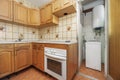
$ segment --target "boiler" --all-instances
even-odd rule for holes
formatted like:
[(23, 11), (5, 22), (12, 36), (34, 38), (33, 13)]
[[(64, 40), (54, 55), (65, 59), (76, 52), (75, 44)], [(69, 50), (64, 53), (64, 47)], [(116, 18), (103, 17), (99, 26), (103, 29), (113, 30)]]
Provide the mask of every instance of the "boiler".
[(104, 22), (105, 18), (104, 20), (105, 15), (103, 14), (105, 14), (104, 11), (105, 13), (104, 9), (104, 5), (99, 5), (93, 8), (93, 27), (94, 29), (104, 27)]

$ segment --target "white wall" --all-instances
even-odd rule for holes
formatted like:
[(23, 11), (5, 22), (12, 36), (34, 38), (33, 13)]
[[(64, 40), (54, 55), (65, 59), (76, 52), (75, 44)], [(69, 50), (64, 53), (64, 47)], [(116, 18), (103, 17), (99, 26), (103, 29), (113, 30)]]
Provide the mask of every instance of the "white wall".
[(82, 59), (82, 46), (83, 48), (82, 43), (83, 43), (82, 40), (83, 42), (82, 37), (82, 27), (81, 22), (80, 18), (81, 20), (81, 15), (82, 7), (81, 2), (79, 0), (75, 0), (78, 2), (76, 2), (77, 6), (76, 10), (77, 8), (77, 34), (78, 46), (78, 50), (79, 56), (78, 54), (79, 59), (78, 63), (79, 67), (80, 67)]
[(104, 1), (102, 0), (96, 0), (96, 1), (89, 3), (83, 6), (83, 8), (84, 10), (95, 7), (95, 6), (99, 5), (104, 4)]

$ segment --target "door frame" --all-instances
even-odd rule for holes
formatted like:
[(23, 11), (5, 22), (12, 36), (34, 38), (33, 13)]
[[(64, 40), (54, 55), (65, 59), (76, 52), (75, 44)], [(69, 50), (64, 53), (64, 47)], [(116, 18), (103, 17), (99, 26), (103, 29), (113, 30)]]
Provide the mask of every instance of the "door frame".
[[(105, 63), (104, 67), (105, 66), (104, 70), (105, 74), (104, 74), (106, 78), (108, 76), (109, 72), (109, 26), (108, 28), (109, 24), (109, 21), (108, 23), (109, 19), (108, 15), (109, 11), (109, 0), (105, 0), (105, 61), (104, 65)], [(80, 22), (80, 19), (78, 19), (82, 16), (80, 16), (81, 12), (79, 12), (83, 9), (80, 9), (80, 6), (82, 6), (80, 3), (81, 0), (76, 0), (77, 8), (76, 7), (77, 11), (77, 33), (78, 47), (79, 61), (78, 60), (79, 67), (80, 67), (82, 59), (81, 56), (83, 55), (79, 54), (82, 52), (82, 46), (81, 48), (82, 44), (81, 45), (82, 41), (82, 33), (81, 35), (79, 34), (83, 32), (80, 30), (82, 30), (82, 26)]]

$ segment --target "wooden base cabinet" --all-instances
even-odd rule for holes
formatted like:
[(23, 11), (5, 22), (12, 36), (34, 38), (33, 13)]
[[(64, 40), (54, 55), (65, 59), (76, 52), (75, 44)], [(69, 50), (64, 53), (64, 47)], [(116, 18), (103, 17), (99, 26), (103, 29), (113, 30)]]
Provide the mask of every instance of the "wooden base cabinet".
[(0, 20), (3, 20), (12, 21), (13, 14), (12, 13), (12, 1), (14, 0), (0, 0)]
[(32, 58), (31, 59), (30, 45), (28, 44), (15, 44), (15, 71), (18, 71), (23, 69), (31, 65), (32, 63), (31, 64), (32, 60), (31, 62)]
[(33, 66), (34, 66), (39, 69), (39, 70), (44, 71), (44, 44), (34, 43), (33, 46), (33, 55), (32, 53), (33, 57)]
[(14, 72), (14, 51), (13, 53), (14, 49), (13, 51), (13, 45), (11, 44), (3, 44), (5, 45), (0, 44), (0, 78), (1, 78), (10, 74)]

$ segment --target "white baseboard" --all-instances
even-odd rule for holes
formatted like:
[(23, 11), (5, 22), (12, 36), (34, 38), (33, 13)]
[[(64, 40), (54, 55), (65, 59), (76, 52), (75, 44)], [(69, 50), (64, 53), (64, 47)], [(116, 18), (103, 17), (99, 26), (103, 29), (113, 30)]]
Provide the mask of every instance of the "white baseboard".
[(113, 79), (109, 74), (107, 77), (107, 80), (113, 80)]

